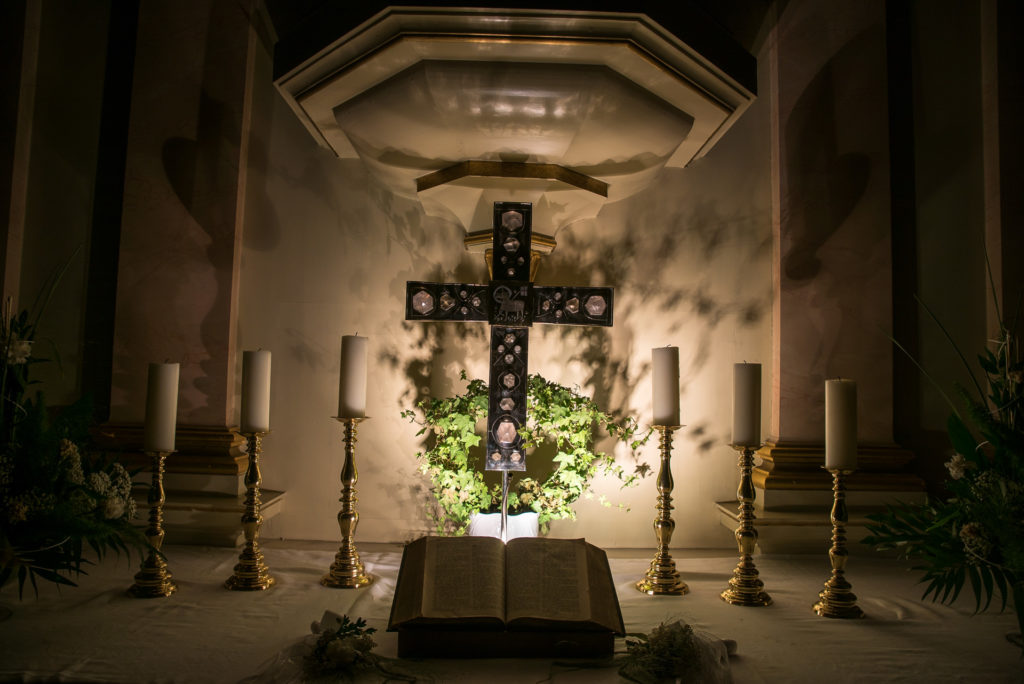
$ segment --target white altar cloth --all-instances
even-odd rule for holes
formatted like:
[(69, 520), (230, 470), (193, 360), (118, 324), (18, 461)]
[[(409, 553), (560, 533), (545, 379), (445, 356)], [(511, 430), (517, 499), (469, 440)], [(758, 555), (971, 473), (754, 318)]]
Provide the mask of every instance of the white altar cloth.
[[(0, 622), (0, 681), (123, 682), (235, 682), (265, 671), (270, 661), (306, 635), (325, 610), (364, 618), (377, 629), (378, 653), (395, 656), (396, 635), (385, 631), (401, 553), (399, 545), (359, 544), (360, 555), (377, 582), (362, 590), (328, 589), (317, 583), (332, 561), (336, 545), (317, 542), (264, 542), (266, 561), (279, 583), (268, 592), (233, 592), (221, 588), (236, 562), (237, 551), (222, 548), (169, 546), (165, 553), (180, 590), (167, 599), (133, 599), (125, 593), (138, 566), (138, 559), (110, 558), (81, 578), (78, 589), (41, 585), (39, 599), (33, 598), (30, 586), (22, 602), (11, 584), (0, 593), (0, 613), (13, 612)], [(1024, 658), (1004, 637), (1017, 627), (1012, 611), (971, 616), (974, 600), (965, 595), (955, 608), (918, 600), (922, 587), (903, 562), (872, 556), (851, 556), (847, 575), (868, 618), (852, 621), (821, 619), (810, 610), (829, 571), (827, 556), (757, 556), (758, 567), (775, 604), (766, 608), (730, 607), (719, 599), (737, 559), (726, 551), (672, 550), (677, 566), (692, 592), (684, 597), (648, 597), (631, 586), (645, 572), (654, 549), (608, 551), (627, 631), (647, 632), (660, 622), (681, 619), (702, 630), (739, 644), (731, 668), (735, 683), (904, 682), (1022, 682)], [(553, 684), (621, 681), (613, 669), (566, 671), (545, 660), (410, 661), (407, 670), (443, 681), (538, 682), (554, 674)]]

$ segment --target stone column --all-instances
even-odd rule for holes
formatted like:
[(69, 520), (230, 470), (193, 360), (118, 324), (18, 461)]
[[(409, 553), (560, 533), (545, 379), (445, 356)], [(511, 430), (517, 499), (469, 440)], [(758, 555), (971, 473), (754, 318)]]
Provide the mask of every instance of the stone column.
[(237, 3), (192, 0), (172, 3), (143, 3), (140, 8), (127, 153), (123, 215), (118, 270), (110, 422), (101, 430), (110, 448), (133, 450), (140, 448), (148, 362), (169, 360), (180, 362), (177, 452), (167, 462), (168, 488), (236, 495), (245, 490), (240, 481), (245, 466), (244, 441), (237, 431), (237, 374), (236, 343), (239, 277), (249, 137), (253, 105), (254, 67), (257, 51), (270, 52), (268, 25), (254, 0)]
[(807, 0), (786, 3), (768, 44), (772, 129), (774, 271), (772, 406), (768, 444), (757, 453), (764, 461), (754, 472), (759, 504), (767, 508), (828, 501), (830, 480), (824, 470), (824, 386), (827, 378), (848, 377), (858, 382), (859, 468), (849, 482), (850, 490), (919, 491), (922, 483), (904, 470), (913, 455), (893, 444), (893, 346), (886, 334), (892, 330), (892, 271), (885, 5), (882, 0), (848, 0), (825, 4)]

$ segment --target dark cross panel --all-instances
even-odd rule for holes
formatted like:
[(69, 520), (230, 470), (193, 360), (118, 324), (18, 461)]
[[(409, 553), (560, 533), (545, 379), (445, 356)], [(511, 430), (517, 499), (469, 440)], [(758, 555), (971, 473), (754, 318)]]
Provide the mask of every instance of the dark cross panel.
[(492, 279), (489, 285), (411, 281), (407, 283), (406, 320), (463, 321), (488, 321), (491, 328), (486, 470), (525, 470), (525, 456), (520, 428), (525, 425), (528, 372), (528, 329), (534, 323), (612, 326), (613, 288), (571, 287), (534, 287), (529, 280), (531, 255), (532, 207), (530, 203), (496, 202), (494, 206), (492, 256)]

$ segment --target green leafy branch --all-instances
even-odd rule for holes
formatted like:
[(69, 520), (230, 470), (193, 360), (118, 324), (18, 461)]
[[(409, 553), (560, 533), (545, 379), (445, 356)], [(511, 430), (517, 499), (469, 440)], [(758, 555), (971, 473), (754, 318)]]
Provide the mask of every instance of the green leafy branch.
[[(637, 450), (650, 438), (651, 430), (641, 434), (638, 423), (632, 417), (620, 418), (604, 411), (592, 400), (578, 391), (532, 374), (527, 383), (528, 423), (520, 429), (526, 450), (547, 444), (553, 446), (552, 470), (542, 478), (520, 477), (511, 484), (509, 494), (509, 511), (513, 513), (531, 510), (537, 512), (540, 524), (545, 531), (550, 520), (565, 518), (575, 519), (574, 503), (582, 496), (591, 496), (592, 479), (599, 474), (614, 477), (625, 487), (633, 486), (650, 468), (640, 463), (633, 472), (628, 472), (609, 455), (595, 449), (595, 429), (628, 446), (637, 461)], [(468, 382), (465, 393), (447, 398), (425, 400), (418, 405), (423, 417), (418, 435), (428, 435), (429, 448), (417, 454), (421, 471), (429, 477), (436, 504), (430, 515), (439, 533), (464, 535), (472, 514), (498, 509), (501, 495), (500, 484), (486, 482), (481, 466), (481, 436), (476, 431), (477, 423), (486, 417), (488, 408), (488, 385), (479, 379), (468, 380), (463, 371), (460, 377)], [(412, 422), (417, 422), (415, 411), (405, 410), (401, 415)]]

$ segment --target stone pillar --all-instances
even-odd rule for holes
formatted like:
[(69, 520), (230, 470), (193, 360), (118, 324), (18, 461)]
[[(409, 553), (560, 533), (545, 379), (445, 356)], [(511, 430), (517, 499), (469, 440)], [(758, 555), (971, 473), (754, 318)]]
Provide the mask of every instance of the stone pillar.
[(824, 386), (827, 378), (848, 377), (858, 382), (859, 468), (849, 482), (850, 490), (874, 490), (883, 498), (893, 491), (920, 491), (922, 482), (904, 471), (913, 455), (893, 443), (893, 345), (886, 335), (892, 328), (891, 202), (890, 195), (885, 6), (883, 0), (849, 0), (825, 4), (808, 0), (796, 0), (784, 5), (767, 48), (771, 78), (766, 91), (771, 98), (774, 265), (772, 408), (767, 445), (758, 452), (764, 462), (753, 472), (760, 506), (768, 507), (828, 502), (830, 479), (824, 471)]
[[(140, 449), (148, 363), (167, 360), (181, 362), (176, 453), (167, 460), (167, 489), (236, 496), (245, 490), (240, 480), (246, 463), (243, 438), (237, 433), (237, 362), (236, 343), (240, 257), (256, 53), (270, 50), (269, 27), (255, 0), (229, 4), (214, 0), (192, 0), (172, 3), (143, 3), (140, 7), (127, 152), (122, 226), (118, 270), (110, 422), (100, 430), (109, 447), (129, 451)], [(239, 513), (227, 506), (237, 529)]]
[(0, 10), (0, 55), (0, 72), (6, 85), (0, 98), (0, 128), (6, 132), (0, 145), (0, 216), (4, 227), (0, 230), (3, 258), (0, 262), (0, 294), (5, 301), (10, 296), (17, 311), (28, 191), (29, 171), (42, 1), (30, 0), (23, 3), (5, 3)]

